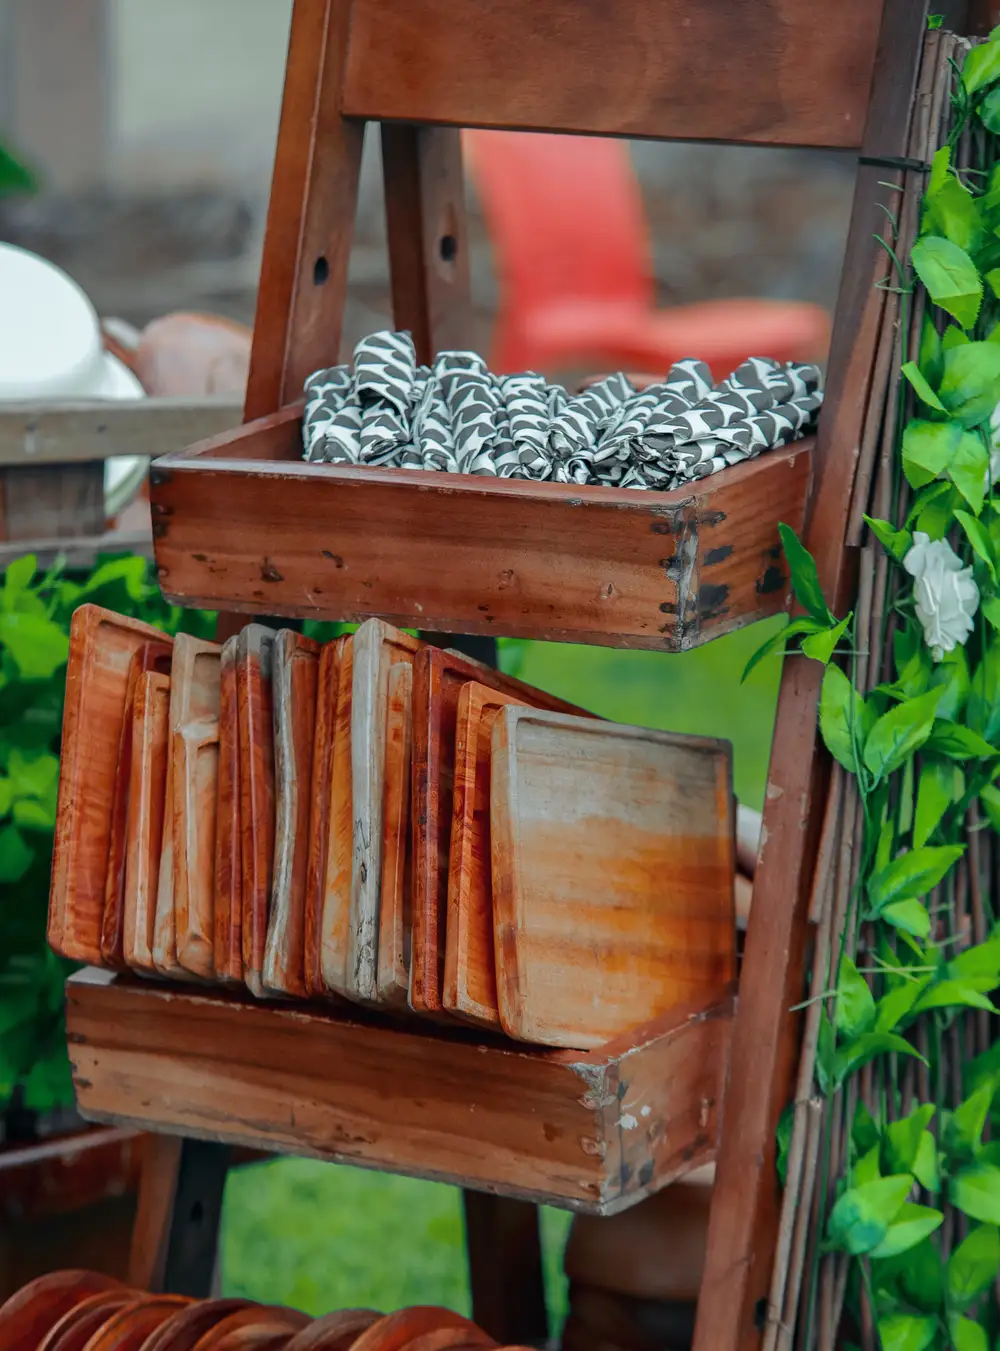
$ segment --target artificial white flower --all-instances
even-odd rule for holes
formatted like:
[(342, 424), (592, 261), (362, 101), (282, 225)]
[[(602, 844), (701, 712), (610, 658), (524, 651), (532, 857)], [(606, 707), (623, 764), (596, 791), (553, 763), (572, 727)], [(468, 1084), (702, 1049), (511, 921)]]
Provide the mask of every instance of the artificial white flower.
[(992, 488), (1000, 485), (1000, 402), (995, 407), (990, 419), (991, 437), (991, 451), (989, 467), (985, 477), (984, 490), (988, 495)]
[(973, 578), (972, 567), (963, 568), (961, 560), (946, 540), (931, 541), (926, 533), (917, 530), (913, 536), (913, 545), (903, 559), (903, 566), (914, 578), (915, 612), (923, 628), (925, 644), (931, 649), (934, 661), (939, 662), (958, 645), (964, 645), (973, 629), (973, 619), (979, 604), (979, 590)]

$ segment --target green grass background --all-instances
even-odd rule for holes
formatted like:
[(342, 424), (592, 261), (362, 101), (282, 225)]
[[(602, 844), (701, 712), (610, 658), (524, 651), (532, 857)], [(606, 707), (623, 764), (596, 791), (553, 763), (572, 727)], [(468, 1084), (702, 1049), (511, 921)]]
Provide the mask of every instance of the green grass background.
[[(460, 1193), (448, 1186), (301, 1159), (283, 1159), (234, 1171), (227, 1186), (222, 1231), (222, 1273), (225, 1293), (294, 1306), (316, 1315), (341, 1307), (364, 1306), (387, 1311), (410, 1304), (441, 1304), (470, 1313)], [(501, 664), (531, 683), (603, 715), (622, 721), (668, 730), (724, 737), (733, 743), (735, 790), (741, 801), (759, 807), (762, 803), (780, 668), (778, 659), (767, 659), (742, 686), (739, 680), (748, 657), (783, 621), (778, 618), (687, 653), (671, 655), (502, 640)], [(546, 1207), (541, 1215), (547, 1293), (555, 1333), (566, 1311), (561, 1256), (570, 1216)]]

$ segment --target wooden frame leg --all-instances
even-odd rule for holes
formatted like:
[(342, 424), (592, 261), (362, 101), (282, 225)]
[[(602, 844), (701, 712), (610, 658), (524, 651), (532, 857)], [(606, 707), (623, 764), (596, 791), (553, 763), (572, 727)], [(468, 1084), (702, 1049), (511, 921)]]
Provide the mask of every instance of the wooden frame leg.
[(222, 1203), (231, 1154), (229, 1146), (169, 1136), (156, 1136), (143, 1165), (130, 1265), (130, 1283), (141, 1289), (183, 1294), (205, 1299), (211, 1295), (215, 1274)]
[(473, 1315), (474, 1320), (502, 1346), (546, 1345), (549, 1335), (537, 1207), (530, 1203), (464, 1190), (463, 1196)]

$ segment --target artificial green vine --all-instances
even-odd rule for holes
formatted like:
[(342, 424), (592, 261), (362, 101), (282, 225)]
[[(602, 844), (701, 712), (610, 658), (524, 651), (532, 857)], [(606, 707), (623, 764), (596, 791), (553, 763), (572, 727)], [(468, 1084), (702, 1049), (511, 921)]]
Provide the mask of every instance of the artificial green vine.
[[(969, 849), (970, 819), (1000, 831), (1000, 165), (995, 162), (1000, 125), (1000, 28), (969, 52), (954, 88), (952, 134), (934, 158), (922, 204), (919, 236), (907, 261), (889, 252), (901, 301), (902, 373), (916, 408), (898, 436), (897, 479), (897, 521), (865, 519), (897, 571), (891, 634), (895, 678), (864, 694), (834, 660), (838, 652), (854, 652), (854, 615), (837, 620), (825, 602), (814, 561), (790, 528), (780, 527), (794, 591), (804, 613), (754, 656), (748, 669), (775, 647), (788, 645), (824, 665), (818, 724), (826, 747), (856, 783), (863, 823), (861, 856), (854, 902), (867, 939), (861, 949), (836, 956), (833, 998), (820, 1023), (815, 1079), (819, 1092), (833, 1101), (868, 1066), (881, 1108), (873, 1113), (858, 1099), (833, 1203), (824, 1218), (823, 1248), (852, 1258), (850, 1293), (858, 1327), (863, 1294), (884, 1351), (955, 1347), (959, 1351), (1000, 1351), (1000, 1092), (1000, 1042), (960, 1065), (959, 1090), (945, 1107), (945, 1034), (969, 1009), (996, 1014), (991, 994), (1000, 986), (1000, 928), (995, 897), (982, 898), (992, 933), (971, 947), (966, 934), (944, 933), (930, 897), (953, 883), (953, 871)], [(916, 353), (906, 352), (910, 300), (919, 286), (929, 299)], [(922, 1102), (904, 1065), (924, 1065), (936, 1099)], [(973, 146), (978, 169), (956, 168), (961, 138)], [(779, 1169), (787, 1152), (788, 1116), (779, 1135)]]

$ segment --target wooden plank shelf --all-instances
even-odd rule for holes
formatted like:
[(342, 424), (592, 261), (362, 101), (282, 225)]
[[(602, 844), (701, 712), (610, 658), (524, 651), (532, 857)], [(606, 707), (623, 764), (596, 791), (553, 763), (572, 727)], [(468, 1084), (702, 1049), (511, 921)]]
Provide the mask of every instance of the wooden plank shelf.
[(71, 977), (67, 987), (68, 1038), (79, 1110), (89, 1119), (425, 1177), (595, 1214), (614, 1214), (713, 1158), (732, 1018), (732, 992), (710, 1008), (679, 1010), (593, 1052), (552, 1051), (424, 1023), (393, 1024), (355, 1008), (258, 1002), (247, 996), (204, 992), (86, 969)]
[(162, 589), (170, 601), (187, 606), (353, 621), (376, 615), (404, 627), (664, 650), (685, 650), (787, 607), (788, 581), (777, 529), (780, 520), (801, 531), (811, 478), (811, 437), (670, 492), (540, 483), (428, 472), (309, 464), (301, 460), (301, 407), (292, 407), (155, 462), (150, 475), (155, 555)]

